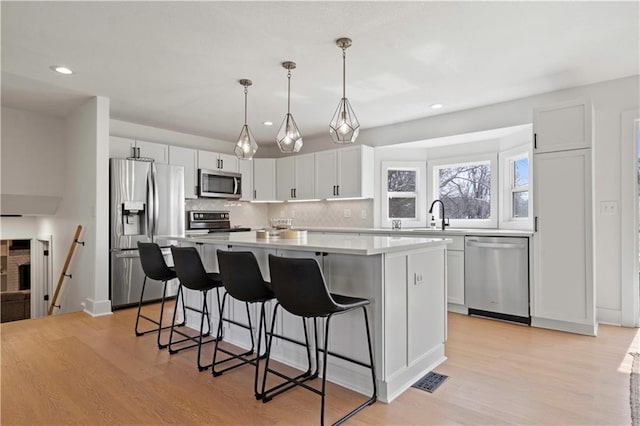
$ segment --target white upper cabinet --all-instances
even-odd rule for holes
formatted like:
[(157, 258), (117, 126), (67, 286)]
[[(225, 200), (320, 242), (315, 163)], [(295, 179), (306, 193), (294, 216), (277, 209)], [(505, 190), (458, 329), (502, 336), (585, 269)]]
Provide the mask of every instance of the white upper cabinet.
[(253, 199), (259, 201), (272, 201), (276, 200), (276, 159), (253, 159)]
[(151, 158), (157, 163), (168, 164), (168, 145), (153, 142), (149, 142), (113, 136), (110, 136), (110, 158), (125, 158), (134, 157)]
[(561, 151), (575, 149), (590, 148), (592, 136), (592, 107), (588, 101), (582, 99), (534, 109), (534, 153), (539, 153)]
[(298, 200), (313, 199), (315, 196), (315, 159), (314, 154), (306, 154), (293, 157), (277, 158), (277, 196), (278, 200), (283, 200), (300, 199)]
[(136, 140), (136, 149), (138, 149), (137, 156), (144, 158), (151, 158), (157, 163), (168, 164), (168, 145), (159, 143)]
[(218, 170), (228, 172), (238, 172), (238, 159), (233, 155), (219, 153), (200, 150), (198, 152), (198, 169)]
[(315, 176), (316, 198), (336, 198), (337, 178), (338, 174), (337, 169), (337, 149), (315, 153)]
[(242, 201), (249, 201), (253, 200), (253, 162), (256, 160), (238, 160), (239, 166), (239, 173), (242, 175), (241, 180), (241, 187), (242, 195), (240, 199)]
[(197, 175), (198, 171), (197, 162), (197, 150), (193, 149), (174, 146), (169, 146), (169, 164), (174, 165), (178, 165), (184, 167), (184, 190), (185, 198), (189, 199), (193, 199), (197, 198), (197, 185), (198, 179)]
[(127, 158), (133, 156), (133, 149), (135, 146), (135, 140), (118, 137), (114, 136), (110, 136), (109, 155), (110, 158)]
[(373, 198), (374, 194), (373, 173), (374, 161), (373, 148), (362, 145), (316, 153), (316, 168), (315, 172), (316, 180), (316, 198)]

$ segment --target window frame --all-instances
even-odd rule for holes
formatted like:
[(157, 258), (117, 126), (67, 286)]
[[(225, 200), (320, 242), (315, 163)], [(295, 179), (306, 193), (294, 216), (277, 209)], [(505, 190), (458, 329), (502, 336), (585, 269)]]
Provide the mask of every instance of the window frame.
[[(500, 174), (498, 168), (498, 156), (497, 153), (481, 154), (461, 156), (444, 157), (436, 160), (427, 161), (428, 173), (430, 180), (427, 197), (429, 205), (439, 196), (439, 178), (436, 174), (436, 171), (442, 168), (481, 163), (489, 163), (491, 172), (490, 199), (490, 216), (486, 219), (454, 219), (448, 218), (445, 210), (445, 218), (449, 219), (450, 228), (497, 228), (499, 214), (498, 207), (499, 209), (498, 201), (500, 198), (498, 191), (498, 183)], [(440, 219), (440, 207), (432, 213), (438, 223)]]
[[(416, 219), (400, 219), (402, 224), (402, 228), (421, 227), (426, 227), (426, 163), (422, 161), (381, 161), (381, 207), (381, 215), (380, 226), (383, 228), (391, 228), (391, 221), (395, 219), (388, 218), (388, 204), (389, 194), (395, 194), (408, 196), (415, 194), (416, 202)], [(388, 192), (388, 169), (405, 170), (416, 170), (416, 192)]]
[[(500, 205), (500, 212), (501, 212), (499, 224), (500, 228), (528, 230), (532, 229), (533, 219), (533, 192), (532, 175), (533, 169), (532, 164), (533, 158), (530, 145), (523, 145), (500, 152), (500, 184), (501, 190)], [(529, 201), (528, 204), (528, 218), (513, 217), (513, 196), (514, 192), (523, 191), (525, 187), (528, 192)], [(513, 187), (514, 177), (514, 173), (513, 166), (514, 162), (523, 158), (528, 158), (528, 186)]]

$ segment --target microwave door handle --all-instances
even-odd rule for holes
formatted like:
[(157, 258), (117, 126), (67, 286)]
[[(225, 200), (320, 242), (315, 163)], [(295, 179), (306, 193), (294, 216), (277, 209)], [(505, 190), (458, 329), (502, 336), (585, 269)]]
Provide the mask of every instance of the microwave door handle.
[(236, 195), (238, 194), (238, 186), (239, 188), (238, 182), (238, 178), (236, 177), (234, 177), (234, 189), (233, 194)]

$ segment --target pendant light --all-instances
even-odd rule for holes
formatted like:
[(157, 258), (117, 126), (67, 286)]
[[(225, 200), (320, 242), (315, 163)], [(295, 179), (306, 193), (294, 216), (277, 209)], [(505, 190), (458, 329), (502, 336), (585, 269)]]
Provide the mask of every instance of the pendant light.
[(336, 42), (337, 46), (341, 48), (343, 53), (343, 95), (330, 123), (330, 134), (333, 140), (337, 144), (347, 144), (354, 143), (359, 133), (359, 129), (360, 125), (346, 96), (346, 49), (351, 46), (352, 40), (348, 38), (339, 38)]
[(244, 88), (244, 124), (236, 144), (234, 152), (237, 158), (242, 159), (252, 159), (258, 148), (258, 146), (247, 124), (247, 101), (248, 87), (252, 85), (252, 81), (247, 79), (242, 79), (238, 81)]
[(296, 68), (296, 62), (287, 61), (282, 63), (282, 67), (288, 70), (287, 76), (288, 80), (288, 106), (287, 113), (277, 134), (276, 138), (276, 142), (281, 152), (286, 153), (294, 153), (299, 152), (303, 144), (302, 137), (300, 132), (290, 111), (290, 102), (291, 70)]

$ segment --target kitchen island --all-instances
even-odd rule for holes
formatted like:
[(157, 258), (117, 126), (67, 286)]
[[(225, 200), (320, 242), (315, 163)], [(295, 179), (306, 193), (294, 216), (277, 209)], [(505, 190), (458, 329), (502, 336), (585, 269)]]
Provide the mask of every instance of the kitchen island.
[[(300, 239), (260, 239), (252, 232), (233, 233), (188, 237), (176, 240), (181, 246), (193, 245), (198, 248), (205, 266), (210, 271), (218, 271), (216, 249), (250, 251), (255, 254), (265, 279), (269, 280), (268, 254), (289, 257), (316, 258), (321, 268), (331, 292), (371, 299), (368, 309), (374, 349), (379, 395), (379, 401), (390, 402), (427, 372), (446, 360), (444, 349), (446, 338), (446, 246), (450, 240), (442, 238), (358, 235), (312, 234)], [(362, 316), (358, 311), (336, 316), (332, 321), (329, 350), (363, 361), (367, 361), (367, 348)], [(329, 356), (328, 380), (364, 394), (370, 393), (370, 380), (368, 370)], [(300, 369), (306, 369), (306, 354), (304, 349), (285, 341), (274, 341), (273, 358)], [(281, 309), (276, 320), (276, 332), (304, 341), (302, 321)], [(249, 334), (245, 331), (225, 323), (224, 340), (245, 348), (250, 346)], [(235, 301), (224, 314), (237, 321), (246, 322), (246, 312), (243, 304)], [(188, 294), (187, 304), (199, 304), (198, 294)], [(199, 326), (196, 316), (187, 318), (187, 323), (195, 329)], [(257, 306), (252, 313), (254, 328), (257, 323)], [(213, 330), (218, 325), (217, 313), (213, 313)], [(210, 306), (215, 306), (215, 300), (210, 300)], [(319, 339), (323, 330), (319, 327)]]

